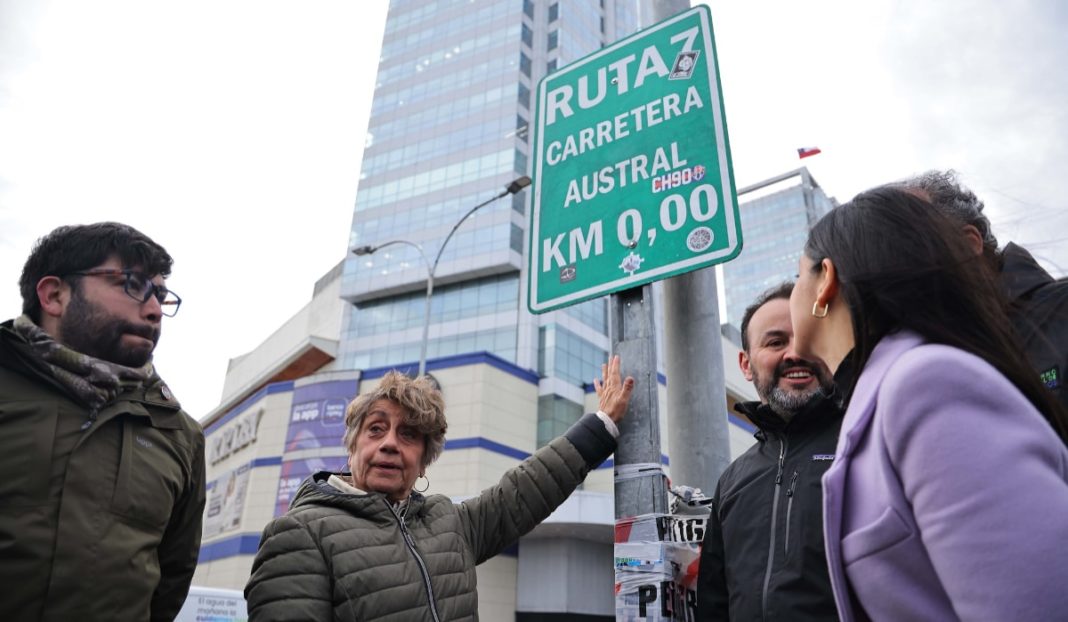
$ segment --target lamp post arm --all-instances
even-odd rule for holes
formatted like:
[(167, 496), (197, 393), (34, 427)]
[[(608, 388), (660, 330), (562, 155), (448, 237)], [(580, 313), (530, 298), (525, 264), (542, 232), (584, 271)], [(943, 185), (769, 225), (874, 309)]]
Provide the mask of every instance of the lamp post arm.
[(466, 212), (454, 225), (441, 244), (435, 258), (433, 263), (430, 267), (430, 273), (433, 274), (448, 243), (457, 230), (473, 213), (491, 203), (510, 194), (510, 190), (506, 189), (497, 195), (478, 204)]
[(358, 254), (371, 254), (389, 246), (396, 245), (406, 245), (415, 248), (423, 260), (428, 270), (430, 269), (431, 265), (421, 245), (405, 240), (392, 240), (373, 247), (366, 247), (366, 252)]
[(457, 221), (441, 244), (432, 265), (424, 254), (424, 260), (427, 261), (428, 273), (423, 332), (418, 374), (420, 378), (425, 374), (431, 309), (431, 300), (433, 292), (433, 284), (435, 272), (446, 245), (462, 223), (477, 210), (510, 193), (506, 190), (501, 193), (473, 207)]
[(465, 213), (455, 224), (442, 242), (432, 264), (420, 244), (405, 240), (392, 240), (377, 246), (363, 246), (355, 248), (351, 251), (358, 256), (371, 254), (385, 247), (398, 244), (402, 244), (414, 247), (419, 253), (427, 267), (427, 282), (424, 312), (424, 319), (418, 373), (419, 378), (425, 375), (431, 308), (431, 302), (435, 272), (444, 250), (451, 238), (464, 221), (470, 217), (474, 212), (499, 199), (518, 192), (532, 183), (529, 177), (525, 176), (515, 179), (500, 193), (476, 205)]
[[(427, 352), (427, 344), (430, 320), (431, 304), (431, 299), (433, 291), (434, 277), (437, 259), (432, 266), (428, 258), (421, 245), (405, 240), (395, 240), (383, 244), (375, 249), (377, 249), (394, 244), (402, 244), (414, 247), (418, 252), (422, 258), (427, 269), (427, 281), (424, 311), (424, 316), (420, 354), (418, 369), (418, 377), (425, 375)], [(438, 255), (440, 258), (440, 250)]]
[(421, 257), (427, 270), (427, 279), (421, 349), (418, 372), (419, 377), (423, 376), (425, 372), (430, 312), (430, 305), (433, 288), (434, 267), (436, 263), (432, 265), (421, 245), (407, 240), (392, 240), (376, 246), (365, 246), (354, 249), (354, 253), (358, 255), (372, 254), (383, 248), (394, 245), (406, 245), (415, 248)]

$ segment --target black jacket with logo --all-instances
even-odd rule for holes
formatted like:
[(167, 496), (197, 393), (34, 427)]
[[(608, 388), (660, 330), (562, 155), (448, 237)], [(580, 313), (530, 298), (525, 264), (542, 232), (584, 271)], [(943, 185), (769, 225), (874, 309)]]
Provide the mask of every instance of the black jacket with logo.
[(1044, 382), (1063, 406), (1068, 410), (1068, 391), (1064, 387), (1064, 374), (1068, 372), (1068, 279), (1055, 279), (1041, 267), (1026, 250), (1010, 242), (1002, 252), (1001, 282), (1012, 305), (1010, 316), (1025, 351)]
[(833, 460), (843, 412), (835, 398), (818, 398), (786, 423), (767, 406), (754, 401), (735, 406), (759, 427), (756, 444), (731, 464), (719, 480), (703, 545), (697, 584), (698, 620), (787, 620), (793, 622), (837, 619), (824, 550), (821, 478)]

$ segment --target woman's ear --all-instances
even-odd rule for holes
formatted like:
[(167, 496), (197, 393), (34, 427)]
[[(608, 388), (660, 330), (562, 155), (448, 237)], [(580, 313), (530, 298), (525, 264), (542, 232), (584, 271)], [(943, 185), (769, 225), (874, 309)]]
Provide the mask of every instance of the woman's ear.
[(821, 267), (817, 290), (817, 294), (816, 303), (822, 307), (826, 306), (837, 297), (839, 289), (839, 283), (836, 268), (830, 258), (825, 258), (821, 260)]

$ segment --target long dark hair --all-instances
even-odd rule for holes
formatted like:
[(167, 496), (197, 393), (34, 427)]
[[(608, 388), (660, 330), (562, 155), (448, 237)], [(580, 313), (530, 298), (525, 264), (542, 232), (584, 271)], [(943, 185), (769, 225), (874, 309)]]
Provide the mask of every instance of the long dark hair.
[(952, 346), (978, 356), (1004, 374), (1049, 421), (1063, 441), (1068, 442), (1068, 417), (1046, 389), (1021, 350), (1006, 312), (1007, 304), (992, 272), (969, 247), (958, 226), (924, 200), (899, 188), (883, 187), (863, 192), (848, 203), (835, 208), (812, 228), (804, 252), (814, 263), (813, 271), (820, 272), (822, 259), (829, 257), (836, 267), (841, 293), (852, 314), (855, 345), (852, 356), (854, 382), (880, 339), (901, 327), (913, 330), (931, 342)]

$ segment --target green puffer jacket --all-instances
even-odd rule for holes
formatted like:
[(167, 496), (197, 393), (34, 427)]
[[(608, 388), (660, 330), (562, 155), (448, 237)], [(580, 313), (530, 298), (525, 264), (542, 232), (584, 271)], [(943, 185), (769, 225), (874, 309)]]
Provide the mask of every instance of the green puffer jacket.
[(497, 485), (457, 505), (444, 495), (423, 496), (413, 492), (402, 514), (380, 492), (363, 495), (342, 493), (325, 483), (330, 473), (318, 473), (304, 482), (287, 514), (272, 521), (265, 529), (245, 593), (251, 621), (296, 620), (399, 621), (428, 620), (478, 620), (475, 566), (499, 553), (537, 525), (571, 494), (590, 470), (614, 452), (615, 441), (595, 415), (586, 415), (567, 432), (506, 473)]
[(0, 620), (113, 621), (173, 620), (184, 601), (198, 558), (204, 500), (204, 436), (198, 423), (186, 414), (159, 379), (145, 389), (123, 394), (100, 410), (96, 422), (84, 429), (89, 408), (72, 398), (28, 352), (28, 346), (7, 324), (0, 326)]

